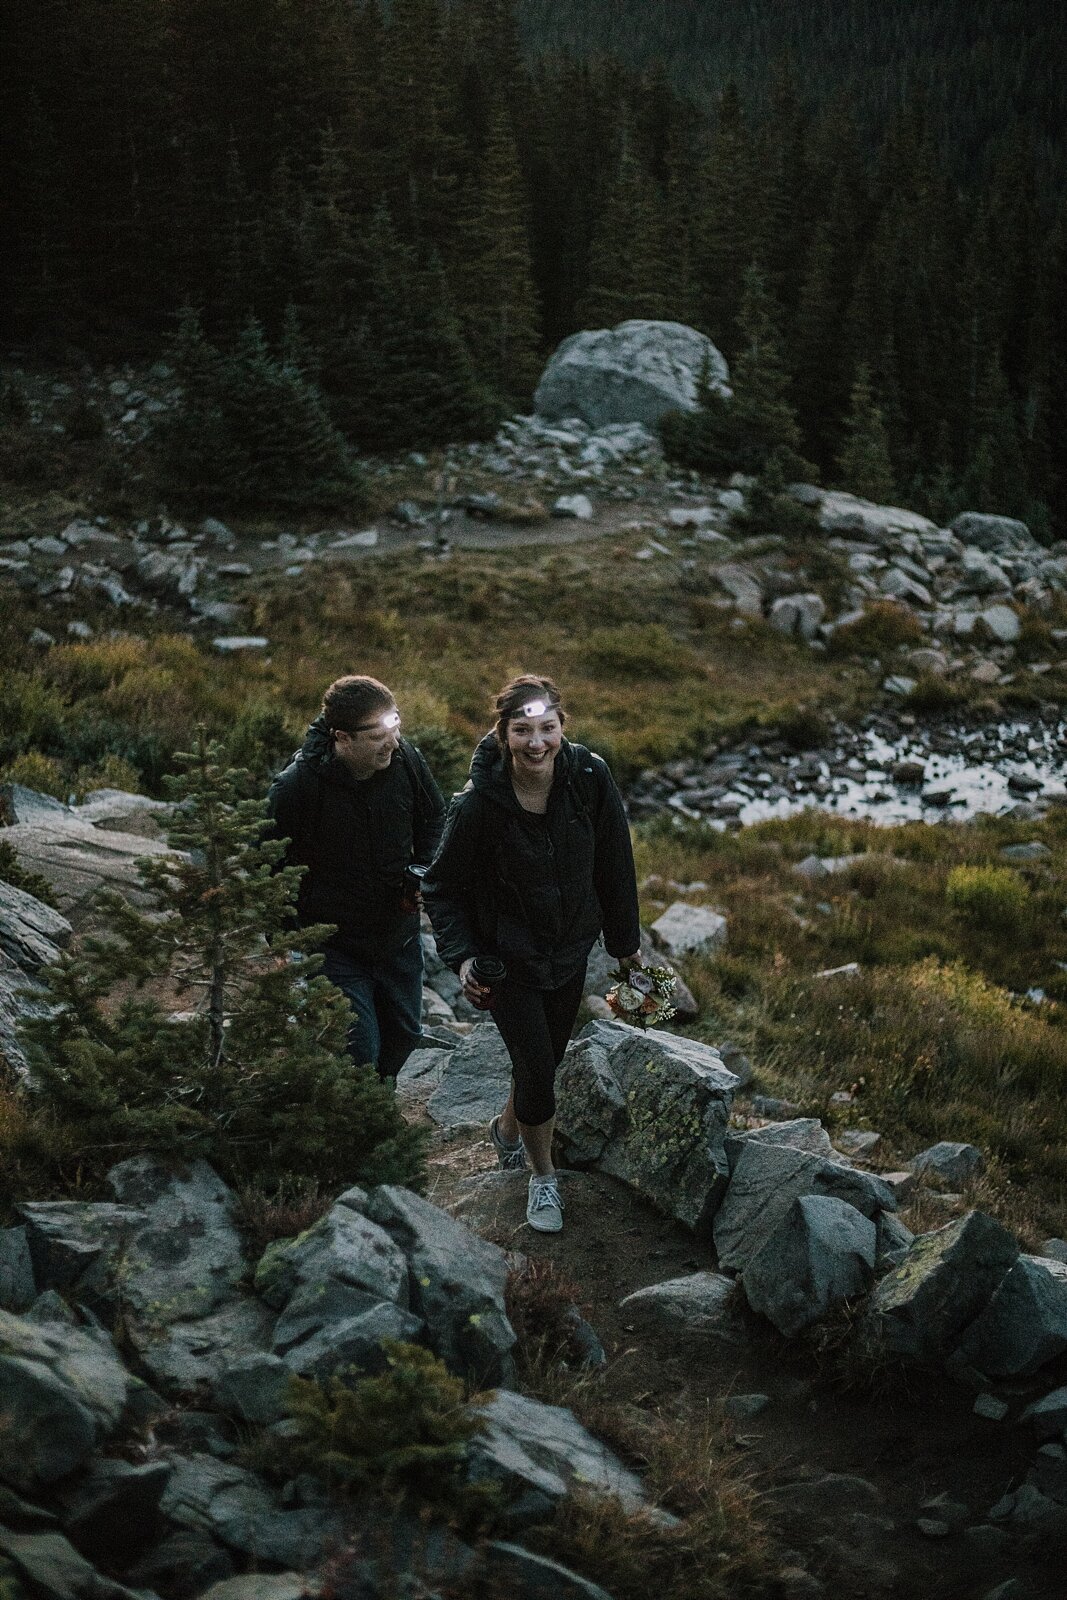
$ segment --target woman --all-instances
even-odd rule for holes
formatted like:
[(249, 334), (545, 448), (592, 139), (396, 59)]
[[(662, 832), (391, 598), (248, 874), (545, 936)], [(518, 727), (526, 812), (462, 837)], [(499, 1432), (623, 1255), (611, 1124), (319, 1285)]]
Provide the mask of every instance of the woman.
[[(512, 1060), (513, 1078), (507, 1105), (489, 1127), (491, 1141), (504, 1169), (532, 1168), (526, 1218), (540, 1232), (561, 1230), (563, 1205), (552, 1163), (551, 1148), (555, 1111), (554, 1083), (582, 998), (588, 953), (603, 929), (607, 951), (624, 963), (638, 963), (640, 939), (635, 873), (629, 832), (619, 791), (603, 759), (563, 738), (565, 715), (558, 688), (547, 678), (527, 674), (508, 683), (496, 698), (497, 725), (478, 745), (467, 786), (453, 801), (442, 843), (424, 883), (424, 896), (442, 958), (460, 975), (466, 997), (482, 1009), (489, 1006)], [(477, 959), (495, 958), (505, 966), (507, 976), (490, 990), (471, 969)]]

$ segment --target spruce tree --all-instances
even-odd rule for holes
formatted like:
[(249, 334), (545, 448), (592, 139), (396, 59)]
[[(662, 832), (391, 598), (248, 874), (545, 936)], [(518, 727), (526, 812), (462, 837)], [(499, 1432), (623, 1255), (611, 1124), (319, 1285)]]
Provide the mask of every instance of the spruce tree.
[(844, 426), (844, 440), (838, 456), (839, 479), (842, 487), (852, 493), (878, 503), (892, 503), (895, 487), (886, 431), (881, 412), (872, 395), (870, 372), (866, 365), (861, 365), (857, 371), (851, 392), (849, 410)]
[[(300, 869), (279, 866), (285, 843), (265, 838), (265, 802), (248, 798), (249, 773), (226, 767), (220, 746), (208, 743), (201, 729), (181, 780), (168, 780), (167, 788), (179, 802), (170, 838), (183, 856), (150, 858), (141, 867), (152, 909), (140, 910), (115, 891), (100, 894), (97, 910), (102, 929), (43, 973), (50, 1009), (25, 1025), (34, 1091), (63, 1125), (77, 1128), (87, 1170), (96, 1173), (133, 1151), (151, 1150), (168, 1157), (206, 1157), (229, 1181), (253, 1181), (274, 1187), (315, 1180), (331, 1188), (356, 1182), (411, 1182), (420, 1176), (421, 1136), (402, 1121), (393, 1095), (371, 1067), (355, 1068), (344, 1052), (349, 1010), (343, 995), (316, 973), (322, 959), (306, 953), (327, 930), (291, 927)], [(170, 1005), (155, 997), (162, 991), (175, 996)], [(128, 990), (116, 1006), (111, 1000), (119, 988)]]
[(486, 146), (478, 177), (467, 197), (464, 220), (457, 245), (456, 296), (461, 309), (462, 327), (478, 376), (491, 391), (527, 405), (540, 372), (540, 318), (533, 278), (525, 188), (513, 132), (505, 109), (498, 105), (492, 111)]
[(185, 313), (173, 358), (182, 386), (182, 401), (160, 428), (165, 482), (174, 495), (240, 509), (273, 506), (320, 507), (354, 501), (362, 491), (362, 480), (345, 443), (331, 421), (321, 395), (308, 376), (289, 360), (272, 355), (258, 322), (248, 321), (232, 354), (222, 354), (204, 339), (196, 314)]
[(365, 240), (366, 278), (361, 320), (335, 350), (329, 375), (333, 415), (361, 451), (386, 451), (407, 446), (427, 446), (487, 435), (503, 409), (477, 377), (448, 296), (443, 270), (436, 261), (421, 269), (412, 250), (398, 239), (387, 211), (379, 207)]
[(687, 415), (675, 413), (665, 420), (663, 434), (666, 453), (683, 465), (718, 474), (738, 470), (759, 475), (771, 468), (783, 479), (812, 476), (813, 469), (799, 454), (799, 429), (788, 395), (788, 377), (782, 357), (777, 328), (777, 310), (758, 267), (752, 265), (746, 274), (744, 295), (739, 318), (741, 349), (732, 371), (733, 400), (726, 400), (702, 383), (697, 412)]
[(726, 87), (720, 101), (715, 132), (699, 180), (699, 221), (694, 251), (698, 324), (731, 359), (740, 345), (739, 313), (744, 292), (745, 271), (753, 258), (758, 230), (753, 197), (752, 145), (737, 87), (732, 83)]
[(590, 246), (588, 287), (579, 304), (577, 316), (585, 327), (610, 327), (627, 318), (661, 319), (669, 313), (663, 296), (666, 273), (663, 206), (652, 179), (632, 152), (626, 149), (598, 215)]

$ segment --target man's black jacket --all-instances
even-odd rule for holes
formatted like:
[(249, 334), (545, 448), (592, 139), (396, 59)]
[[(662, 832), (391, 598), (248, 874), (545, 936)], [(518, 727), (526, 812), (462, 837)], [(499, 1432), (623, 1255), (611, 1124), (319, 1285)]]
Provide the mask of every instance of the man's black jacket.
[(496, 955), (516, 980), (544, 990), (561, 986), (581, 967), (602, 929), (609, 954), (625, 957), (640, 949), (640, 930), (632, 847), (621, 796), (604, 761), (579, 745), (562, 742), (545, 817), (532, 816), (519, 805), (494, 735), (481, 741), (472, 762), (470, 783), (452, 802), (442, 843), (424, 883), (424, 895), (442, 959), (456, 971), (468, 956)]
[(429, 864), (440, 838), (446, 806), (422, 754), (405, 740), (387, 768), (358, 782), (333, 751), (330, 733), (321, 717), (311, 724), (301, 751), (273, 781), (267, 799), (276, 837), (288, 838), (287, 864), (306, 864), (308, 870), (301, 881), (297, 905), (300, 924), (333, 923), (338, 930), (328, 943), (361, 960), (394, 954), (419, 930), (418, 913), (403, 909), (405, 869), (411, 864)]

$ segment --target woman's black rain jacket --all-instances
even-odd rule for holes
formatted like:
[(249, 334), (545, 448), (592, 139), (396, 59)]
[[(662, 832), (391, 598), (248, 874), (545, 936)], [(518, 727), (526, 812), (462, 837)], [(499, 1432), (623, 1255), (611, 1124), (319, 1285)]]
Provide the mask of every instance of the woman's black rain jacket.
[(467, 957), (492, 954), (504, 962), (512, 979), (540, 989), (557, 989), (581, 967), (602, 929), (609, 954), (621, 958), (639, 950), (640, 930), (632, 847), (621, 796), (605, 762), (582, 746), (563, 741), (557, 757), (546, 817), (533, 817), (520, 806), (494, 735), (487, 735), (474, 754), (468, 786), (453, 799), (441, 845), (422, 887), (442, 960), (457, 971)]

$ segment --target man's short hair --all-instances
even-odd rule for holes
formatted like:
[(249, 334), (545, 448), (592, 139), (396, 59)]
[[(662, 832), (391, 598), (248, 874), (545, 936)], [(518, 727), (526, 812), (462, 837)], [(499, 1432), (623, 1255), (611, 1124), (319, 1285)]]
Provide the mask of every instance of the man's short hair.
[(334, 681), (328, 688), (323, 697), (322, 714), (329, 728), (353, 734), (369, 721), (395, 703), (392, 691), (384, 684), (370, 676), (358, 675), (345, 675)]

